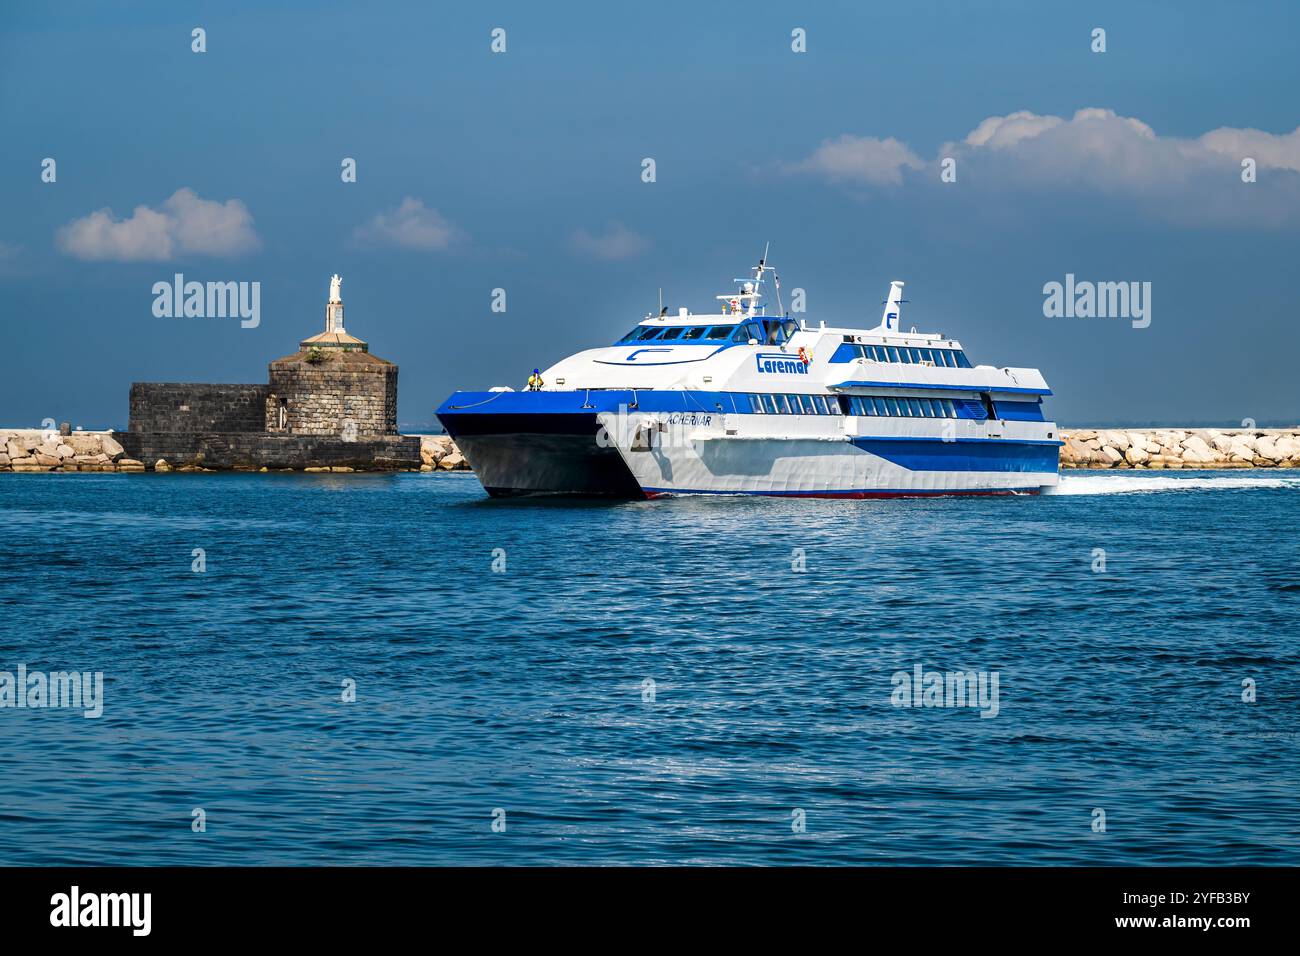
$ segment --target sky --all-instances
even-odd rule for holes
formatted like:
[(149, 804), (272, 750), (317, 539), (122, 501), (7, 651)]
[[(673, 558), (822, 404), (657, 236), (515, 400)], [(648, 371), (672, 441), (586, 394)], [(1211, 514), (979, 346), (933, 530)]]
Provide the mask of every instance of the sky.
[[(462, 3), (108, 2), (0, 6), (0, 426), (38, 426), (43, 419), (125, 429), (131, 381), (265, 382), (267, 364), (322, 328), (330, 274), (341, 273), (348, 330), (399, 366), (399, 426), (418, 431), (452, 390), (522, 385), (532, 368), (616, 339), (659, 303), (705, 312), (770, 247), (784, 293), (803, 288), (809, 322), (874, 327), (891, 278), (907, 281), (902, 325), (956, 337), (975, 363), (1041, 368), (1054, 392), (1047, 411), (1062, 424), (1278, 424), (1300, 422), (1300, 56), (1300, 5), (1285, 2), (967, 3)], [(155, 316), (153, 287), (179, 273), (188, 281), (260, 283), (260, 320)], [(1150, 320), (1045, 316), (1045, 285), (1075, 281), (1150, 283)], [(505, 289), (505, 312), (493, 311), (494, 289)], [(355, 183), (342, 181), (347, 158), (356, 161)]]

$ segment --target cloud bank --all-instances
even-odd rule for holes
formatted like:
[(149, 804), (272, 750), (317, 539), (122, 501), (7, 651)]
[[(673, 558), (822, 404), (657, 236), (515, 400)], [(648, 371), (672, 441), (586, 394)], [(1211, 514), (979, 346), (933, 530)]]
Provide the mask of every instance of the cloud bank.
[[(825, 141), (804, 159), (781, 165), (784, 172), (811, 175), (835, 184), (891, 188), (940, 182), (941, 161), (956, 159), (957, 182), (977, 184), (980, 191), (1055, 191), (1060, 194), (1101, 195), (1132, 200), (1144, 208), (1181, 221), (1260, 223), (1300, 222), (1300, 133), (1300, 129), (1279, 135), (1255, 129), (1218, 128), (1193, 139), (1159, 135), (1141, 119), (1121, 116), (1110, 109), (1085, 108), (1068, 118), (1022, 111), (985, 118), (960, 140), (944, 143), (935, 158), (924, 161), (910, 146), (897, 140), (847, 135)], [(1255, 183), (1243, 182), (1243, 161), (1254, 160)]]
[(168, 261), (183, 255), (227, 257), (252, 251), (261, 247), (249, 211), (240, 200), (232, 199), (225, 202), (201, 199), (190, 187), (178, 190), (156, 209), (140, 204), (126, 219), (117, 219), (110, 208), (100, 209), (61, 228), (56, 237), (57, 246), (67, 254), (86, 261)]

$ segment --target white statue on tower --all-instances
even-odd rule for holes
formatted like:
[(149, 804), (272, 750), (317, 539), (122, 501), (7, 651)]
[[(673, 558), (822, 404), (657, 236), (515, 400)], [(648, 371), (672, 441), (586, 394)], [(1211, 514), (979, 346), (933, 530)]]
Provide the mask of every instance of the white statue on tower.
[(341, 276), (333, 274), (331, 278), (329, 298), (326, 309), (326, 315), (325, 332), (330, 333), (344, 333), (343, 306), (341, 299)]

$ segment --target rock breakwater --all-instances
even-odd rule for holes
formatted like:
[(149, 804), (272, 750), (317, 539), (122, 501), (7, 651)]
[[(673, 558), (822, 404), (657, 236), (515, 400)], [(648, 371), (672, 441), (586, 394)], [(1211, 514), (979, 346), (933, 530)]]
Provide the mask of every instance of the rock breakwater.
[(1163, 428), (1159, 429), (1069, 429), (1061, 431), (1060, 467), (1065, 468), (1108, 469), (1207, 469), (1300, 467), (1300, 429), (1266, 429)]
[[(111, 431), (81, 431), (64, 433), (31, 429), (0, 429), (0, 472), (191, 472), (225, 470), (263, 471), (352, 472), (365, 470), (354, 466), (311, 466), (298, 469), (289, 468), (243, 467), (224, 469), (206, 467), (191, 460), (169, 462), (165, 458), (149, 461), (131, 458)], [(420, 443), (421, 472), (468, 470), (468, 464), (450, 436), (417, 436)]]

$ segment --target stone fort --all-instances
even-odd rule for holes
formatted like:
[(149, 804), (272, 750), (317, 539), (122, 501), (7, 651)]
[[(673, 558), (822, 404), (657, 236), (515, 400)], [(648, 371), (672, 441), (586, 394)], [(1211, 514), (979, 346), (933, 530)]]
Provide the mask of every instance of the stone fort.
[(129, 456), (151, 465), (161, 458), (173, 467), (249, 470), (327, 467), (378, 470), (418, 469), (421, 464), (420, 439), (397, 434), (397, 365), (371, 354), (367, 343), (345, 331), (340, 276), (332, 277), (324, 331), (302, 341), (297, 352), (269, 363), (268, 384), (132, 383), (130, 394), (128, 431), (116, 436)]

